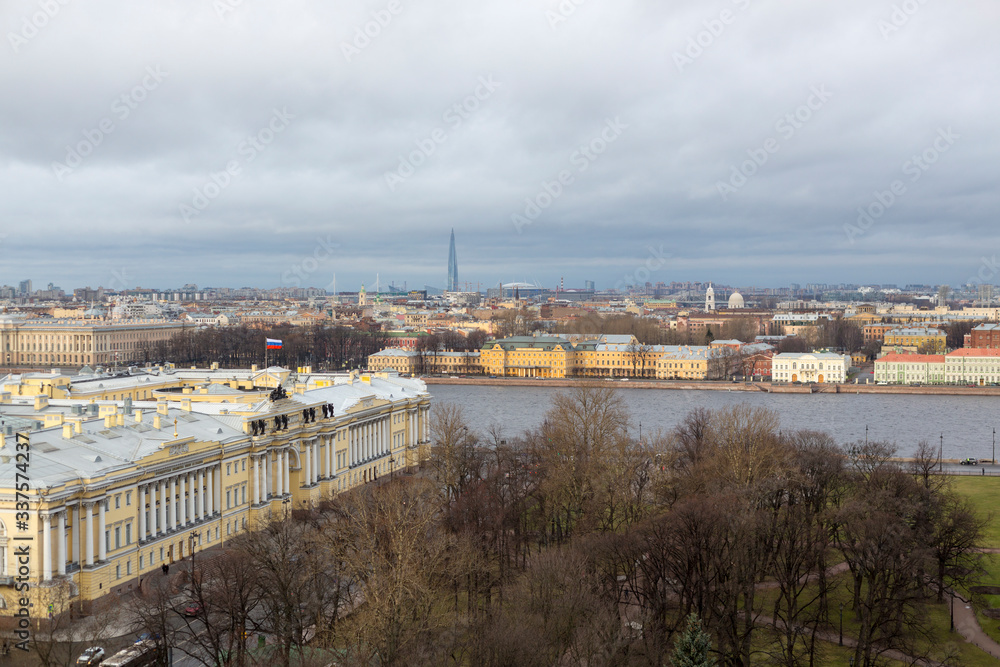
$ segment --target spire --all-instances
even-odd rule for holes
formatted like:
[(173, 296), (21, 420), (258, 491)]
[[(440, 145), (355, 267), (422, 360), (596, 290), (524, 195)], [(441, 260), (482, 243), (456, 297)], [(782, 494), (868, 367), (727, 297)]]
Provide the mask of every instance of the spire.
[(446, 287), (446, 291), (458, 291), (458, 271), (457, 258), (454, 228), (451, 231), (448, 264), (448, 275)]

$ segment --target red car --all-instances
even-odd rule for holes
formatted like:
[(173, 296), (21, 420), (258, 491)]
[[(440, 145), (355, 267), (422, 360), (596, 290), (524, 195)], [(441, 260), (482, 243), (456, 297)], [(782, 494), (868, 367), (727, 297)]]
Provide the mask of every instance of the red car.
[(204, 610), (202, 605), (196, 602), (191, 604), (184, 608), (183, 613), (185, 616), (192, 617), (202, 614)]

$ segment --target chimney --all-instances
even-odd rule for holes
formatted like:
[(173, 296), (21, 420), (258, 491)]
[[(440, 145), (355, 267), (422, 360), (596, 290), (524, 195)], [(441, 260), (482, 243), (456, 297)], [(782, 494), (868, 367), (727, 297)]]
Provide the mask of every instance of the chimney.
[(168, 403), (166, 399), (159, 399), (157, 402), (157, 414), (167, 416), (169, 408)]
[(104, 420), (105, 428), (109, 429), (113, 428), (116, 424), (117, 420), (115, 414), (105, 414)]
[(160, 430), (162, 425), (161, 422), (161, 417), (159, 413), (158, 413), (154, 415), (153, 424), (153, 428), (157, 430)]
[(74, 431), (77, 435), (78, 434), (82, 433), (82, 420), (78, 420), (73, 422), (73, 425)]
[(136, 409), (134, 412), (134, 417), (135, 423), (141, 423), (142, 421), (143, 413), (141, 409)]
[(40, 411), (48, 406), (48, 396), (43, 394), (39, 394), (34, 397), (34, 411)]
[(70, 439), (74, 436), (74, 431), (73, 424), (67, 422), (62, 425), (62, 437), (66, 439)]
[(191, 412), (192, 403), (190, 398), (185, 398), (181, 400), (181, 409), (188, 412)]

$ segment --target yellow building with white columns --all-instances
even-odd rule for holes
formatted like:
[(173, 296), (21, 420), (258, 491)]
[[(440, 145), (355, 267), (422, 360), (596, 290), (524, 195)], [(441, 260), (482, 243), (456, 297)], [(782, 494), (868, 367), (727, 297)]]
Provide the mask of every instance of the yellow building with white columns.
[[(154, 401), (106, 400), (66, 398), (3, 395), (0, 456), (0, 608), (16, 610), (24, 583), (44, 600), (47, 594), (59, 613), (70, 605), (79, 607), (107, 594), (122, 594), (141, 586), (146, 575), (192, 552), (216, 545), (272, 516), (313, 506), (338, 492), (419, 464), (428, 451), (430, 397), (421, 381), (398, 378), (394, 374), (344, 375), (302, 373), (292, 378), (286, 369), (269, 369), (256, 379), (285, 377), (286, 397), (272, 396), (266, 385), (231, 388), (233, 371), (185, 371), (173, 396), (162, 387)], [(197, 374), (207, 392), (183, 392)], [(71, 378), (71, 385), (88, 386), (92, 378)], [(148, 375), (129, 378), (139, 386)], [(18, 549), (27, 553), (20, 563)], [(121, 385), (108, 390), (121, 394)]]

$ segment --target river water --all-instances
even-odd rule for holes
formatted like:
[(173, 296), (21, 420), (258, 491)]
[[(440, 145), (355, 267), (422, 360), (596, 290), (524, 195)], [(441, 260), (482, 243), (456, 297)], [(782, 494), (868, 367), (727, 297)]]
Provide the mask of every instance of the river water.
[[(741, 403), (774, 409), (780, 417), (782, 428), (824, 430), (842, 444), (865, 438), (866, 425), (869, 440), (886, 440), (897, 444), (899, 456), (910, 456), (922, 438), (938, 448), (943, 433), (943, 457), (954, 459), (971, 458), (992, 459), (993, 428), (1000, 425), (1000, 416), (996, 412), (1000, 399), (983, 396), (861, 394), (769, 394), (761, 392), (743, 392), (617, 388), (631, 414), (633, 427), (637, 434), (640, 424), (644, 435), (673, 428), (690, 410), (699, 407), (714, 409)], [(496, 421), (503, 425), (507, 436), (513, 436), (541, 424), (555, 394), (562, 390), (556, 388), (513, 386), (427, 385), (436, 402), (448, 402), (460, 405), (471, 428), (483, 432), (490, 423)]]

